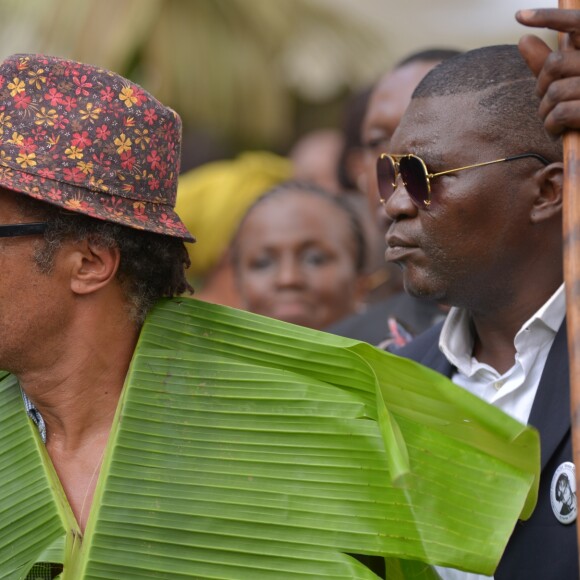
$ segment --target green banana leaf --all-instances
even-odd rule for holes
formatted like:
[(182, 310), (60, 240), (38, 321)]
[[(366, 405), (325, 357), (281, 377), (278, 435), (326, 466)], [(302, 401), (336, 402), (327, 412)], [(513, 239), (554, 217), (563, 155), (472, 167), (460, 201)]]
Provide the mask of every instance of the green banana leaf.
[(142, 331), (113, 424), (84, 537), (80, 533), (35, 426), (27, 417), (14, 376), (0, 378), (0, 578), (26, 578), (34, 563), (63, 562), (63, 580), (138, 578), (279, 579), (377, 579), (352, 553), (386, 557), (390, 578), (437, 578), (429, 564), (444, 565), (486, 574), (493, 573), (517, 519), (529, 517), (536, 501), (539, 467), (538, 432), (522, 425), (428, 369), (361, 343), (190, 299), (163, 300), (151, 313)]

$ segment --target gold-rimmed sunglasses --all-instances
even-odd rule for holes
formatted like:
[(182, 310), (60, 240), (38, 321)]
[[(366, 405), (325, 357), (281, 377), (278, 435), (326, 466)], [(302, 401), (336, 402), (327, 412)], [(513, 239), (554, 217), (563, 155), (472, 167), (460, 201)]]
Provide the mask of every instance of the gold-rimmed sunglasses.
[(400, 175), (408, 194), (415, 205), (421, 209), (427, 209), (431, 203), (431, 185), (430, 180), (436, 177), (478, 167), (525, 158), (536, 158), (547, 166), (551, 162), (537, 153), (525, 153), (481, 163), (470, 165), (434, 173), (430, 173), (423, 159), (413, 154), (401, 155), (393, 155), (382, 153), (377, 160), (377, 176), (380, 201), (383, 205), (395, 191), (397, 178)]

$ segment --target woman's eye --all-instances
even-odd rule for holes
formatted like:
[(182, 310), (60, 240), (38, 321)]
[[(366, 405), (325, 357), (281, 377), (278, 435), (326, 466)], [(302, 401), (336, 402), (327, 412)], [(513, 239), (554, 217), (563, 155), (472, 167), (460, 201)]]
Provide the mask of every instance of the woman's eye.
[(303, 260), (305, 264), (316, 266), (320, 266), (325, 264), (330, 261), (330, 256), (326, 253), (319, 250), (308, 250), (303, 255)]
[(250, 269), (257, 270), (261, 270), (266, 269), (272, 265), (274, 261), (270, 256), (259, 256), (249, 261), (249, 265)]
[(367, 151), (375, 157), (382, 153), (388, 152), (390, 145), (390, 135), (385, 135), (385, 136), (369, 139), (364, 146), (365, 150)]

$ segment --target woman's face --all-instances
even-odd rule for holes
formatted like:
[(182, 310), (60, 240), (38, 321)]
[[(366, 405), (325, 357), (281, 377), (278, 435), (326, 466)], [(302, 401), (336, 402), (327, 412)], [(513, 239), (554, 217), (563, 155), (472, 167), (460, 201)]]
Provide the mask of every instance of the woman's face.
[(356, 272), (356, 259), (357, 247), (349, 216), (327, 199), (296, 190), (287, 190), (266, 199), (253, 208), (243, 224), (235, 242), (237, 281), (244, 306), (247, 310), (281, 320), (316, 329), (322, 329), (354, 311), (358, 302), (363, 298), (364, 286), (362, 276)]

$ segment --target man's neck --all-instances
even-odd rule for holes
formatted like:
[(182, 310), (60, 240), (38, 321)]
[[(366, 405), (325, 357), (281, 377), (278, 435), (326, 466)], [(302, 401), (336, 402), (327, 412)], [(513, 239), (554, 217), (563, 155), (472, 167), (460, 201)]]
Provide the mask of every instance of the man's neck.
[[(80, 324), (63, 332), (64, 338), (51, 346), (52, 354), (49, 360), (39, 361), (25, 372), (17, 375), (20, 385), (43, 417), (47, 430), (47, 444), (49, 448), (56, 444), (70, 449), (80, 446), (94, 434), (109, 428), (116, 408), (130, 362), (132, 358), (139, 332), (135, 325), (128, 321), (111, 320), (106, 317), (97, 324)], [(86, 328), (94, 329), (89, 334), (85, 333)]]
[(499, 373), (503, 373), (513, 366), (516, 349), (514, 342), (515, 337), (523, 326), (554, 294), (558, 290), (557, 286), (532, 300), (520, 301), (513, 306), (488, 313), (470, 312), (473, 327), (472, 330), (474, 338), (473, 355), (479, 362), (485, 363), (496, 369)]
[[(83, 533), (87, 522), (107, 442), (121, 393), (139, 334), (138, 328), (119, 312), (115, 314), (110, 311), (90, 320), (77, 319), (72, 328), (63, 329), (62, 338), (52, 345), (53, 355), (44, 366), (37, 359), (29, 371), (17, 375), (21, 387), (40, 413), (46, 426), (46, 448), (78, 524)], [(85, 328), (93, 329), (87, 334)]]

